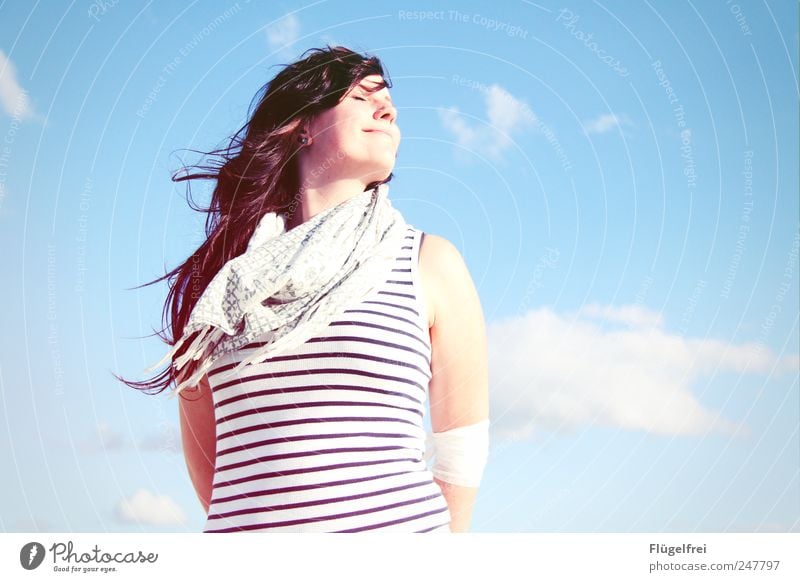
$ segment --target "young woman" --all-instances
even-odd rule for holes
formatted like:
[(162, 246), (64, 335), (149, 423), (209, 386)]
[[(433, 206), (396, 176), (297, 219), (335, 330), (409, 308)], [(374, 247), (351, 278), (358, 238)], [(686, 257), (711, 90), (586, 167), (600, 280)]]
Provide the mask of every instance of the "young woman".
[[(221, 153), (222, 163), (176, 180), (215, 179), (204, 242), (183, 265), (160, 279), (177, 276), (168, 296), (173, 336), (168, 368), (151, 382), (125, 382), (139, 389), (167, 388), (174, 380), (180, 397), (180, 424), (188, 471), (208, 518), (203, 531), (331, 532), (392, 531), (466, 532), (488, 453), (488, 380), (485, 329), (479, 298), (461, 255), (449, 241), (409, 226), (387, 197), (401, 135), (381, 61), (340, 47), (308, 50), (299, 61), (286, 66), (268, 83), (252, 117)], [(430, 404), (432, 433), (425, 434), (423, 422), (426, 399)], [(435, 464), (430, 471), (425, 460), (435, 453)]]

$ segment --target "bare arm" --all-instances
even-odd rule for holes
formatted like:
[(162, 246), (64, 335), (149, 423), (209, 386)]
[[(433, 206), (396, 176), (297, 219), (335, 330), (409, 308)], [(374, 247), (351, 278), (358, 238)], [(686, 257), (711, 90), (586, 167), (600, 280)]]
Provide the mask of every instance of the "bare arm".
[[(444, 238), (426, 233), (420, 255), (420, 266), (427, 291), (433, 299), (433, 323), (430, 329), (432, 349), (432, 378), (429, 388), (432, 430), (436, 433), (475, 423), (489, 417), (487, 348), (485, 326), (480, 300), (469, 272), (457, 248)], [(435, 478), (445, 496), (451, 515), (451, 532), (468, 532), (478, 488), (454, 485)]]
[(216, 452), (216, 429), (211, 389), (205, 376), (195, 389), (183, 389), (179, 395), (179, 413), (183, 450), (189, 474), (204, 511), (208, 513), (211, 498)]

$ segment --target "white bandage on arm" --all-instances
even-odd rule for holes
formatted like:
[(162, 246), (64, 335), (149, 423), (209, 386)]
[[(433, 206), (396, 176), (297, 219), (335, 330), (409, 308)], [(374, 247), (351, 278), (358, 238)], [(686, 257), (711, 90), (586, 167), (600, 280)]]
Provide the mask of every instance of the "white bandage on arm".
[(442, 481), (456, 485), (478, 488), (488, 459), (489, 439), (489, 418), (473, 424), (459, 427), (443, 432), (427, 432), (425, 459), (435, 458), (432, 474)]

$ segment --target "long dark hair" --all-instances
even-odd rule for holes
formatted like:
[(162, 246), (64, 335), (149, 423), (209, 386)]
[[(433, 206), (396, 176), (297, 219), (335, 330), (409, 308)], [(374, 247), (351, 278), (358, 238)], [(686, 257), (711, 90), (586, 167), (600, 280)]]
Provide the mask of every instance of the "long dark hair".
[[(192, 204), (191, 189), (187, 183), (189, 207), (206, 214), (206, 240), (177, 268), (141, 287), (169, 278), (169, 289), (161, 319), (170, 317), (158, 335), (172, 347), (181, 336), (192, 310), (205, 289), (226, 262), (242, 254), (261, 217), (269, 212), (290, 213), (300, 203), (297, 199), (300, 182), (296, 159), (300, 146), (299, 135), (306, 122), (322, 112), (336, 106), (350, 89), (368, 75), (382, 75), (384, 82), (370, 90), (391, 87), (378, 57), (362, 55), (344, 47), (311, 48), (297, 61), (287, 65), (259, 91), (258, 104), (246, 124), (233, 135), (227, 147), (199, 154), (215, 157), (209, 165), (195, 165), (195, 174), (184, 168), (185, 175), (173, 174), (172, 181), (217, 180), (209, 206), (204, 208)], [(131, 387), (149, 394), (159, 394), (177, 380), (174, 362), (192, 343), (189, 337), (177, 352), (165, 370), (149, 380), (140, 382), (128, 381), (112, 373), (117, 379)], [(192, 360), (180, 372), (181, 378), (190, 376), (202, 362)], [(392, 180), (392, 173), (385, 180), (368, 184), (367, 189)], [(170, 340), (163, 333), (167, 326), (172, 330)]]

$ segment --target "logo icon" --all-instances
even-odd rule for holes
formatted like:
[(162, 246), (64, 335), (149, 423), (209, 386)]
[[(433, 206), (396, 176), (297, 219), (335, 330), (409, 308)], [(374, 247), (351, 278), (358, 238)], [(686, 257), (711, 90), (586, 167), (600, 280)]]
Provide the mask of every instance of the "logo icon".
[(32, 570), (38, 567), (43, 561), (45, 557), (45, 549), (43, 545), (37, 542), (29, 542), (23, 546), (20, 552), (20, 562), (23, 568), (27, 570)]

